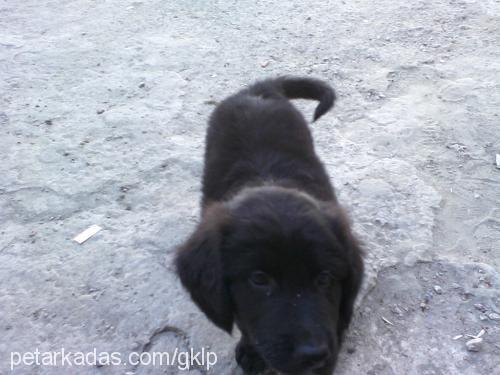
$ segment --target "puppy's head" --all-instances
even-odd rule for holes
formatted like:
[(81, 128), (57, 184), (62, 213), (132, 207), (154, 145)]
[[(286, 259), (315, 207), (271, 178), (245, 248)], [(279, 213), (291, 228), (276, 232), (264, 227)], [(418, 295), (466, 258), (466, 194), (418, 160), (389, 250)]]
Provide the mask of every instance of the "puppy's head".
[(219, 327), (230, 332), (235, 321), (247, 341), (271, 368), (283, 373), (322, 373), (333, 369), (344, 331), (350, 322), (354, 300), (359, 289), (363, 271), (360, 250), (353, 237), (343, 213), (335, 204), (328, 205), (294, 190), (270, 187), (247, 189), (227, 203), (214, 205), (206, 209), (202, 222), (192, 236), (181, 248), (177, 257), (177, 269), (183, 285), (188, 289), (195, 303)]

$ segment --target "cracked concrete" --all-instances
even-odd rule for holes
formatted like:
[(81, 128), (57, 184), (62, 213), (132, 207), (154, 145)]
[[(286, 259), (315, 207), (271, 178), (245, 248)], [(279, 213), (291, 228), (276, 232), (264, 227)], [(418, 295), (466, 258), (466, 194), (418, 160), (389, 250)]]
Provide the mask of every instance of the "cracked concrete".
[[(85, 0), (0, 2), (0, 156), (0, 374), (10, 372), (10, 352), (65, 350), (80, 351), (137, 352), (209, 347), (219, 355), (217, 365), (208, 373), (237, 374), (232, 348), (237, 339), (215, 329), (191, 303), (174, 275), (171, 264), (172, 251), (197, 222), (205, 123), (216, 102), (256, 79), (283, 74), (312, 75), (332, 82), (340, 96), (336, 109), (312, 126), (317, 150), (331, 174), (341, 201), (347, 206), (367, 252), (367, 278), (337, 374), (484, 375), (500, 373), (500, 320), (500, 170), (494, 166), (495, 154), (500, 152), (500, 79), (500, 2), (493, 0), (453, 0), (314, 2), (217, 1), (212, 2)], [(102, 365), (70, 369), (72, 374), (177, 374), (177, 368)], [(18, 366), (13, 374), (67, 374), (69, 369), (43, 366)], [(105, 229), (81, 246), (70, 239), (93, 223)], [(481, 351), (467, 352), (466, 337), (485, 329)], [(306, 117), (310, 119), (315, 103), (298, 102)], [(205, 368), (193, 368), (188, 373), (205, 374)]]

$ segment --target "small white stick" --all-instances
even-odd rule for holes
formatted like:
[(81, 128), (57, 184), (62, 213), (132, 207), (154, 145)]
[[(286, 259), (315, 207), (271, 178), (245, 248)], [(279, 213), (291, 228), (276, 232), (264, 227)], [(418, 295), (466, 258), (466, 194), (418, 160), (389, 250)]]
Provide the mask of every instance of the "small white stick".
[(88, 228), (73, 238), (73, 240), (81, 244), (97, 233), (103, 228), (97, 225), (93, 225)]
[(394, 326), (394, 324), (384, 317), (382, 315), (382, 320), (388, 324), (392, 326)]
[(487, 332), (483, 329), (476, 335), (467, 334), (464, 336), (475, 339), (480, 338)]

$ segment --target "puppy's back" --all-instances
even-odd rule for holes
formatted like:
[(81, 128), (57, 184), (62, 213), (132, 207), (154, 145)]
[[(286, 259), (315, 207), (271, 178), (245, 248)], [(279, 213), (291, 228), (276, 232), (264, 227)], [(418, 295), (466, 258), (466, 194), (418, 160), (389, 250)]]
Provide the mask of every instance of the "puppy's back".
[(319, 104), (315, 111), (314, 119), (318, 118), (333, 106), (335, 99), (334, 91), (329, 85), (319, 80), (307, 78), (281, 77), (256, 83), (221, 102), (211, 115), (207, 132), (203, 186), (203, 202), (222, 199), (226, 195), (249, 183), (254, 184), (260, 181), (289, 179), (297, 181), (309, 180), (321, 184), (328, 184), (323, 168), (314, 151), (313, 141), (306, 120), (288, 99), (301, 98), (318, 100)]

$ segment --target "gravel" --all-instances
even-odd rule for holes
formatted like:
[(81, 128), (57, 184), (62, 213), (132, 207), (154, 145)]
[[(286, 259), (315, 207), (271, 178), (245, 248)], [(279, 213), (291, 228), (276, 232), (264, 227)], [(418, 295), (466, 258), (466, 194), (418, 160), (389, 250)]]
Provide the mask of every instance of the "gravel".
[[(174, 274), (171, 262), (174, 248), (189, 234), (198, 220), (204, 136), (207, 120), (216, 102), (257, 79), (284, 74), (309, 75), (332, 82), (340, 96), (336, 108), (311, 126), (317, 149), (366, 249), (366, 280), (338, 368), (337, 374), (436, 374), (487, 375), (500, 373), (498, 313), (500, 309), (500, 195), (500, 171), (494, 163), (500, 151), (499, 115), (500, 101), (500, 2), (490, 0), (342, 1), (232, 2), (80, 0), (65, 1), (29, 0), (1, 2), (0, 11), (0, 132), (0, 333), (0, 373), (10, 373), (10, 353), (39, 350), (104, 351), (126, 353), (211, 348), (219, 357), (210, 374), (237, 374), (233, 351), (239, 333), (230, 336), (213, 327), (188, 298)], [(160, 369), (143, 365), (110, 366), (99, 363), (99, 367), (17, 366), (11, 374), (132, 374), (179, 373), (177, 366)], [(456, 335), (474, 332), (485, 329), (481, 351), (472, 353)], [(93, 224), (103, 229), (81, 245), (71, 239)], [(309, 120), (316, 103), (296, 103)], [(188, 373), (205, 374), (204, 368), (193, 368)]]

